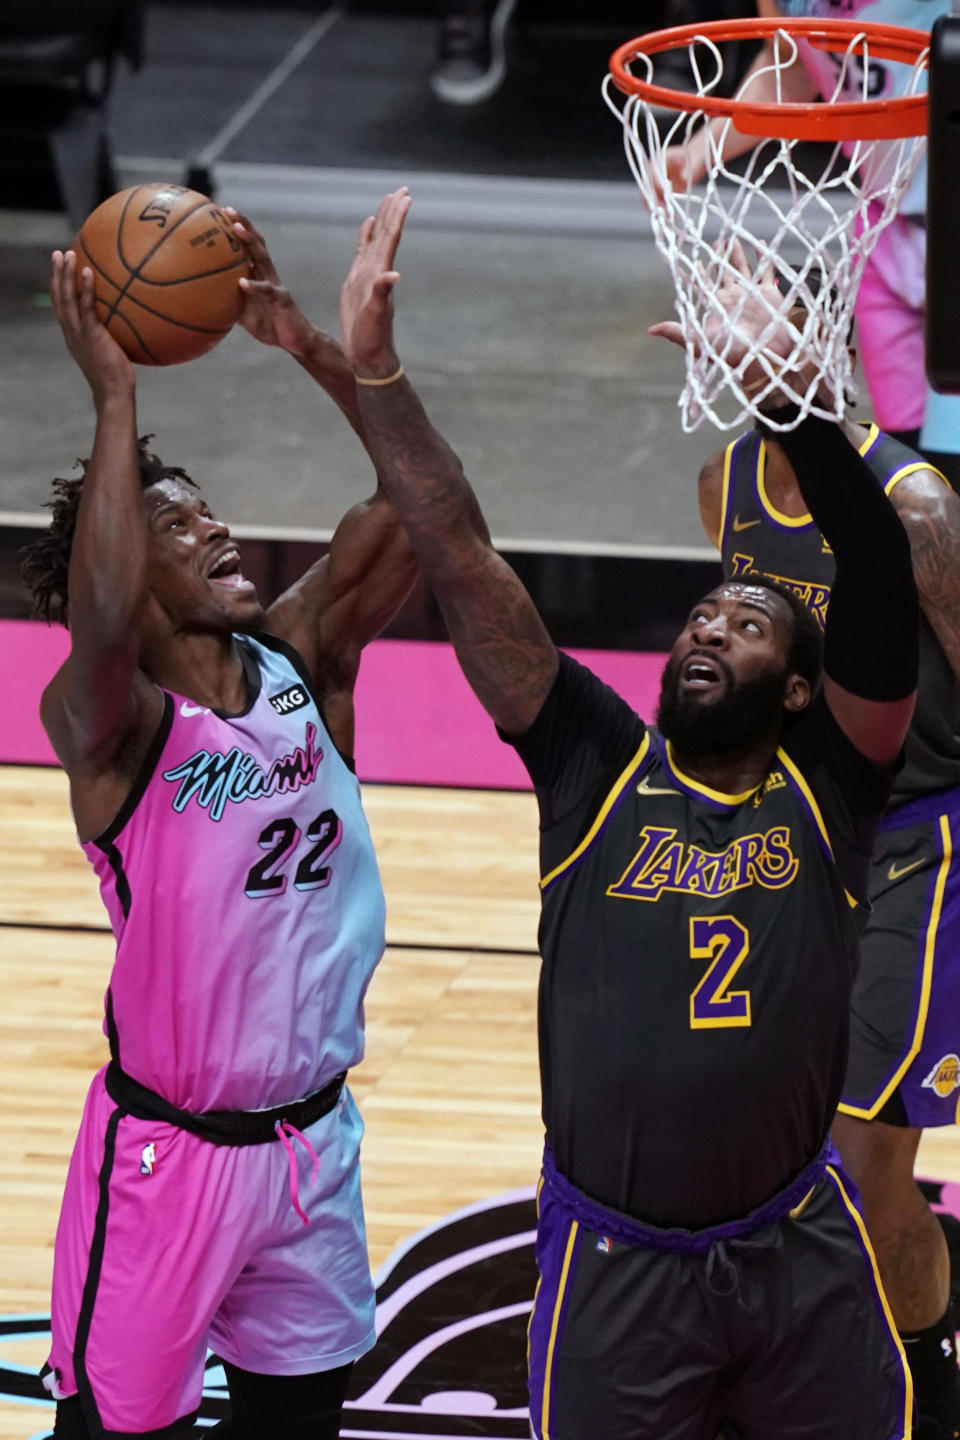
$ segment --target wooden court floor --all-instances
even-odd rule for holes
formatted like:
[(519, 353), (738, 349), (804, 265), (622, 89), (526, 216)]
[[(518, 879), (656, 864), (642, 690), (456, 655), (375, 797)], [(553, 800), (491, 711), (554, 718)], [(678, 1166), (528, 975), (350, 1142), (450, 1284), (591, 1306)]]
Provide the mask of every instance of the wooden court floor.
[[(364, 795), (388, 899), (388, 950), (368, 993), (368, 1057), (350, 1079), (366, 1120), (363, 1171), (372, 1266), (375, 1272), (399, 1242), (464, 1205), (535, 1183), (541, 1145), (535, 1035), (537, 887), (535, 800), (528, 794), (370, 785)], [(74, 838), (63, 775), (52, 769), (0, 766), (0, 1316), (48, 1311), (53, 1237), (68, 1156), (89, 1078), (107, 1054), (100, 1026), (112, 948), (93, 875)], [(952, 1128), (924, 1139), (922, 1174), (960, 1181), (960, 1142)], [(0, 1440), (27, 1440), (49, 1419), (36, 1407), (0, 1403)], [(40, 1341), (1, 1346), (3, 1361), (39, 1367), (45, 1357)]]
[[(371, 1262), (375, 1272), (400, 1241), (464, 1205), (536, 1182), (541, 1144), (535, 1030), (537, 889), (535, 801), (530, 794), (372, 786), (364, 794), (388, 898), (388, 950), (368, 993), (368, 1056), (350, 1079), (366, 1121), (363, 1168)], [(48, 1312), (53, 1237), (69, 1152), (90, 1076), (107, 1056), (100, 1024), (113, 948), (93, 874), (75, 841), (62, 773), (52, 769), (0, 766), (0, 1315)], [(0, 1404), (0, 1440), (24, 1440), (42, 1427), (47, 1415), (33, 1406)], [(3, 1359), (39, 1367), (46, 1355), (39, 1341), (5, 1348)]]

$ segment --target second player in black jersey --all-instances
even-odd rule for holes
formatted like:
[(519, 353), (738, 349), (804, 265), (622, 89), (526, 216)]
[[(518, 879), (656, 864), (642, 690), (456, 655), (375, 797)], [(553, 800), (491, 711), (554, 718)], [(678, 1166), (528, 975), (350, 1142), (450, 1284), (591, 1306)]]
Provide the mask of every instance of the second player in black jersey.
[[(870, 910), (861, 944), (862, 960), (852, 997), (850, 1058), (833, 1135), (859, 1189), (887, 1294), (914, 1373), (919, 1413), (931, 1437), (960, 1437), (960, 1390), (954, 1338), (958, 1320), (949, 1301), (949, 1259), (940, 1225), (912, 1178), (923, 1128), (948, 1125), (957, 1119), (960, 1080), (960, 847), (960, 499), (921, 456), (872, 425), (846, 423), (847, 434), (906, 525), (921, 602), (917, 704), (905, 746), (905, 755), (874, 850), (869, 890)], [(700, 479), (701, 512), (708, 534), (720, 547), (725, 575), (741, 578), (763, 573), (789, 588), (824, 625), (836, 570), (834, 556), (807, 509), (792, 469), (777, 439), (758, 428), (742, 434), (704, 466)]]
[[(844, 736), (819, 697), (805, 709), (778, 747), (764, 780), (740, 794), (723, 793), (686, 773), (669, 740), (641, 721), (624, 701), (568, 656), (561, 656), (558, 680), (533, 725), (515, 744), (536, 785), (541, 809), (542, 888), (540, 1030), (545, 1125), (561, 1173), (603, 1204), (659, 1226), (698, 1230), (744, 1215), (766, 1202), (824, 1146), (842, 1084), (846, 1062), (849, 994), (857, 964), (857, 912), (865, 898), (870, 845), (888, 785)], [(697, 607), (690, 630), (705, 647), (723, 624), (761, 625), (767, 596), (759, 589), (734, 587)]]
[[(340, 301), (344, 347), (357, 373), (363, 422), (383, 481), (439, 601), (465, 674), (494, 721), (528, 764), (540, 801), (542, 889), (540, 1039), (546, 1137), (536, 1242), (540, 1279), (529, 1331), (530, 1415), (539, 1440), (714, 1440), (721, 1425), (742, 1436), (822, 1440), (904, 1440), (912, 1431), (912, 1386), (854, 1197), (826, 1137), (845, 1068), (849, 996), (856, 964), (857, 909), (865, 902), (869, 852), (914, 705), (918, 612), (906, 536), (891, 506), (839, 426), (807, 418), (785, 437), (808, 504), (837, 557), (820, 688), (819, 628), (792, 594), (755, 580), (725, 582), (693, 608), (665, 669), (656, 730), (554, 646), (518, 577), (496, 552), (456, 456), (431, 426), (398, 360), (392, 337), (393, 252), (409, 199), (398, 191), (364, 227)], [(793, 344), (732, 284), (724, 297), (737, 312), (727, 363), (746, 331), (790, 350)]]

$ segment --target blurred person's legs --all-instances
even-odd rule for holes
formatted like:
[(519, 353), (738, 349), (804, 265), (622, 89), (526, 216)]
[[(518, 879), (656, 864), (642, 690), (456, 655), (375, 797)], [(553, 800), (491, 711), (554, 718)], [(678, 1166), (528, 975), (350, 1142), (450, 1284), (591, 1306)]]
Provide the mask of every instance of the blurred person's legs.
[(430, 80), (431, 88), (438, 98), (450, 104), (473, 105), (487, 100), (501, 87), (506, 75), (506, 34), (517, 0), (439, 0), (438, 17), (438, 62)]

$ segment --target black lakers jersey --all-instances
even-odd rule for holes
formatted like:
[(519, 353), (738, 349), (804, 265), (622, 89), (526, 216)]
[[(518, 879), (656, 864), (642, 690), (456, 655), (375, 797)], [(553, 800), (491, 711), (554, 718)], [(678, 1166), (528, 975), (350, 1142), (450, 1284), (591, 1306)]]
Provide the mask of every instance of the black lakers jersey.
[(657, 1226), (700, 1228), (747, 1214), (786, 1185), (816, 1155), (826, 1138), (845, 1075), (849, 1000), (857, 963), (858, 907), (866, 893), (870, 849), (890, 788), (845, 738), (820, 698), (794, 723), (758, 789), (736, 796), (713, 791), (680, 772), (667, 742), (589, 671), (563, 655), (557, 681), (535, 724), (514, 743), (534, 782), (540, 802), (542, 893), (539, 1029), (545, 1127), (559, 1168), (577, 1187), (603, 1204)]
[[(752, 430), (728, 446), (725, 457), (720, 538), (724, 575), (729, 578), (760, 572), (796, 593), (824, 625), (835, 569), (832, 553), (809, 516), (794, 518), (782, 514), (770, 503), (765, 486), (766, 444), (759, 430)], [(960, 785), (960, 685), (928, 621), (921, 613), (918, 696), (913, 721), (906, 741), (904, 766), (896, 779), (892, 801), (898, 805), (921, 794)], [(907, 475), (931, 468), (921, 456), (871, 425), (865, 428), (860, 453), (888, 495)]]

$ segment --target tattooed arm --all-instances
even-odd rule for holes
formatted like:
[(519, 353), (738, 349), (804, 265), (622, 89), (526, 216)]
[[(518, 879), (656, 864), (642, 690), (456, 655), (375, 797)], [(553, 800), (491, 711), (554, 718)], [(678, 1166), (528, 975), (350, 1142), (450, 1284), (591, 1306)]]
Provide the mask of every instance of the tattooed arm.
[(910, 475), (896, 485), (891, 494), (891, 500), (908, 535), (914, 575), (922, 608), (956, 676), (960, 681), (960, 498), (936, 472), (924, 470)]
[(494, 550), (479, 505), (455, 453), (433, 427), (407, 378), (393, 378), (400, 367), (393, 342), (391, 293), (400, 276), (392, 267), (410, 201), (405, 188), (385, 198), (377, 213), (362, 225), (354, 261), (341, 292), (340, 313), (344, 348), (358, 378), (357, 394), (366, 441), (382, 484), (406, 528), (423, 573), (436, 594), (465, 675), (489, 715), (508, 734), (521, 734), (535, 721), (557, 673), (558, 655), (531, 599), (513, 570)]

